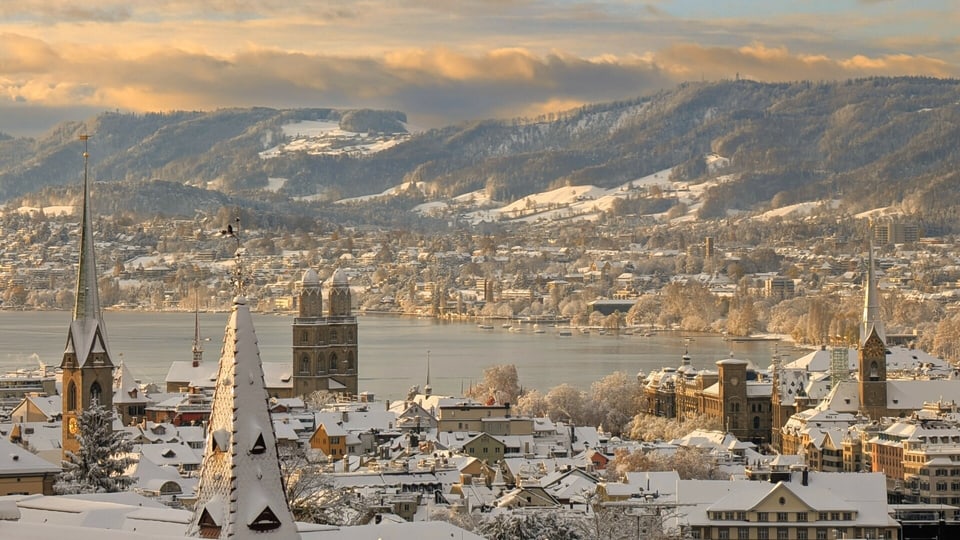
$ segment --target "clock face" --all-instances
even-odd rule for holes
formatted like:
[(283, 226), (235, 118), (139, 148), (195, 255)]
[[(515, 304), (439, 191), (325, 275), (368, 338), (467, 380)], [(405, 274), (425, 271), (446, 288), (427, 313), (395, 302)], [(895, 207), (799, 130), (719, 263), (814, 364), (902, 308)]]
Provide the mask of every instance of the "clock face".
[(873, 358), (881, 358), (885, 356), (885, 352), (883, 344), (878, 340), (870, 340), (865, 346), (864, 351), (866, 356)]
[(739, 383), (739, 379), (736, 377), (732, 377), (729, 381), (731, 385), (731, 386), (735, 386)]
[(78, 423), (76, 418), (71, 417), (68, 422), (68, 430), (71, 435), (75, 435), (78, 433), (79, 429)]

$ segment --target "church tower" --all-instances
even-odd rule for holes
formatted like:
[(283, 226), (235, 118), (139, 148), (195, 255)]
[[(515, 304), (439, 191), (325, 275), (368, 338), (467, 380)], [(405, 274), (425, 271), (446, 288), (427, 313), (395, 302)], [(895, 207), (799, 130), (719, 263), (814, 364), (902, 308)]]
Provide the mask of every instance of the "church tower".
[(90, 135), (81, 135), (80, 139), (84, 142), (84, 168), (80, 234), (80, 250), (73, 316), (69, 328), (61, 364), (63, 396), (62, 415), (62, 447), (65, 458), (67, 452), (76, 452), (80, 449), (77, 437), (77, 417), (95, 401), (108, 410), (113, 411), (113, 366), (99, 302), (88, 178), (88, 162), (87, 141)]
[(337, 269), (332, 276), (331, 281), (329, 304), (329, 317), (351, 317), (351, 294), (348, 280), (345, 272), (341, 269)]
[(193, 517), (187, 531), (188, 537), (246, 539), (296, 539), (300, 538), (286, 499), (278, 453), (276, 437), (269, 409), (269, 400), (264, 381), (263, 370), (252, 318), (244, 297), (238, 296), (234, 301), (233, 311), (226, 327), (213, 400)]
[(858, 372), (861, 412), (875, 420), (887, 413), (887, 387), (885, 330), (880, 314), (879, 298), (874, 267), (873, 247), (871, 243), (868, 259), (868, 274), (864, 297), (864, 310), (859, 342), (858, 360)]
[(319, 277), (313, 269), (308, 269), (303, 275), (299, 297), (299, 312), (293, 323), (293, 390), (295, 395), (307, 396), (316, 391), (325, 391), (337, 394), (357, 395), (358, 390), (357, 335), (357, 319), (352, 315), (350, 289), (345, 273), (338, 269), (331, 278), (327, 316), (323, 314), (322, 287)]

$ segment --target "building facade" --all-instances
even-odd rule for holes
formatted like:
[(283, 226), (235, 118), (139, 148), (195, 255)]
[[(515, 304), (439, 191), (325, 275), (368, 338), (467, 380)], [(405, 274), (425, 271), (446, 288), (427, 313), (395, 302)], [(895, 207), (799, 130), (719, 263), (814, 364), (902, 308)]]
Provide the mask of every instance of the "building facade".
[(317, 273), (312, 269), (308, 269), (302, 278), (299, 299), (299, 312), (293, 323), (293, 395), (307, 396), (316, 391), (322, 391), (353, 396), (358, 395), (358, 326), (356, 318), (352, 313), (350, 287), (345, 273), (339, 269), (332, 276), (329, 291), (327, 313), (323, 309), (323, 288)]

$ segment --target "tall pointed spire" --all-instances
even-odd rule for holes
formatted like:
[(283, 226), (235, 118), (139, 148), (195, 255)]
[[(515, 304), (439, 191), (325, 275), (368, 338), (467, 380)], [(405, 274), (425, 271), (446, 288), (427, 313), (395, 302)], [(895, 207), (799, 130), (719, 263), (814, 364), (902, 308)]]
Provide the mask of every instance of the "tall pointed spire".
[(91, 136), (83, 134), (78, 137), (84, 142), (84, 168), (80, 240), (80, 253), (73, 320), (94, 319), (100, 320), (101, 314), (97, 283), (96, 265), (94, 250), (94, 241), (92, 229), (92, 218), (89, 199), (88, 170), (88, 140)]
[(62, 447), (64, 456), (79, 451), (79, 440), (77, 436), (77, 416), (95, 401), (108, 410), (113, 410), (113, 366), (99, 299), (93, 236), (88, 173), (88, 162), (89, 156), (87, 142), (90, 136), (84, 134), (79, 137), (84, 143), (84, 169), (80, 235), (80, 251), (73, 318), (70, 324), (61, 364), (62, 374), (62, 385), (64, 389)]
[(199, 297), (197, 293), (197, 304), (195, 308), (195, 334), (192, 349), (193, 356), (192, 363), (192, 367), (198, 367), (202, 360), (204, 349), (203, 351), (199, 322)]
[(300, 539), (287, 502), (278, 457), (276, 437), (269, 410), (268, 394), (265, 387), (263, 370), (251, 314), (245, 298), (237, 296), (225, 331), (199, 483), (193, 517), (187, 531), (187, 536), (207, 538), (255, 539)]
[(882, 319), (876, 278), (875, 273), (874, 252), (872, 240), (869, 247), (867, 281), (864, 294), (864, 302), (863, 317), (860, 338), (860, 343), (863, 344), (869, 337), (872, 330), (876, 330), (878, 337), (885, 343), (885, 332)]

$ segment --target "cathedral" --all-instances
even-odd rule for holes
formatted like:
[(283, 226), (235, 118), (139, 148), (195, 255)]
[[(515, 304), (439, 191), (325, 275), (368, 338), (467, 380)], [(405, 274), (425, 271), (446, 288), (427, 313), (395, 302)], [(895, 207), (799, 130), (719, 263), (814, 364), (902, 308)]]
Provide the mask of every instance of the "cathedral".
[(309, 269), (303, 275), (298, 299), (299, 311), (293, 322), (293, 394), (307, 396), (316, 391), (327, 391), (335, 394), (358, 395), (358, 326), (356, 317), (352, 314), (350, 286), (345, 272), (338, 268), (330, 278), (326, 315), (323, 308), (323, 286), (316, 271)]

